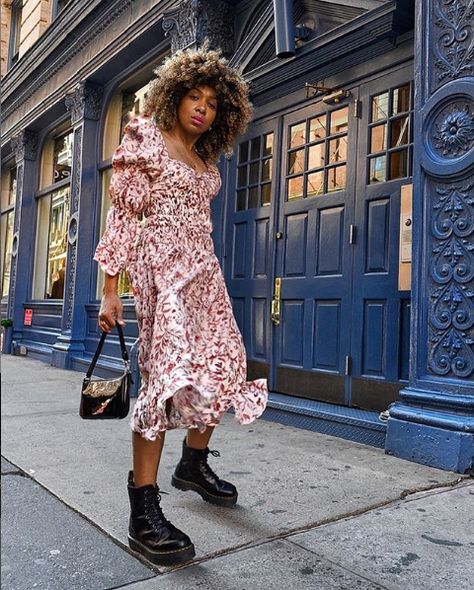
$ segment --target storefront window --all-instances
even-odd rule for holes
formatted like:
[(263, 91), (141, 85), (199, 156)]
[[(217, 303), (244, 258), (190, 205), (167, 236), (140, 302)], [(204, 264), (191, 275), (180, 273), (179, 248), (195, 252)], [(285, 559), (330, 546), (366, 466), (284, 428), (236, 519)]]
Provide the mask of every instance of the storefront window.
[(64, 294), (64, 280), (66, 267), (67, 245), (67, 232), (69, 220), (69, 199), (70, 189), (67, 187), (55, 192), (51, 196), (51, 208), (49, 218), (49, 230), (47, 264), (46, 297), (53, 299), (62, 299)]
[(2, 190), (1, 234), (2, 238), (1, 242), (2, 262), (2, 299), (8, 297), (10, 284), (11, 264), (11, 260), (13, 239), (14, 217), (14, 208), (16, 197), (17, 175), (16, 168), (12, 168), (6, 176), (8, 179), (8, 186), (5, 187), (5, 191)]
[(72, 168), (73, 134), (71, 131), (53, 138), (46, 142), (42, 156), (42, 179), (44, 179), (41, 195), (38, 199), (34, 277), (33, 282), (33, 299), (51, 299), (62, 300), (64, 296), (64, 284), (67, 260), (67, 249), (68, 241), (67, 237), (70, 214), (70, 180)]
[[(100, 231), (100, 237), (105, 230), (107, 214), (111, 204), (109, 193), (109, 187), (112, 174), (112, 169), (110, 161), (113, 152), (120, 142), (126, 125), (132, 118), (143, 113), (144, 107), (144, 103), (150, 84), (150, 82), (134, 91), (124, 91), (112, 100), (107, 117), (107, 123), (106, 136), (104, 139), (105, 150), (104, 157), (109, 159), (108, 165), (102, 168), (101, 174), (102, 188), (102, 199)], [(128, 275), (126, 271), (120, 274), (118, 281), (118, 294), (122, 297), (132, 297), (132, 291)], [(97, 298), (101, 299), (104, 282), (104, 274), (99, 267), (97, 286)]]

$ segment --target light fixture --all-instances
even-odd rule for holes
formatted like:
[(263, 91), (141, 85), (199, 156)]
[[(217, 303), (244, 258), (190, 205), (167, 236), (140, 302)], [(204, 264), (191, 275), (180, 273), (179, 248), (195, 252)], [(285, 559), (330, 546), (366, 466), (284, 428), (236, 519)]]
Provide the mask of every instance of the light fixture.
[(305, 83), (305, 87), (307, 91), (307, 98), (309, 98), (312, 90), (311, 96), (318, 96), (323, 94), (322, 100), (326, 103), (331, 104), (338, 104), (341, 100), (349, 98), (351, 96), (351, 92), (347, 90), (331, 88), (320, 85), (309, 83)]

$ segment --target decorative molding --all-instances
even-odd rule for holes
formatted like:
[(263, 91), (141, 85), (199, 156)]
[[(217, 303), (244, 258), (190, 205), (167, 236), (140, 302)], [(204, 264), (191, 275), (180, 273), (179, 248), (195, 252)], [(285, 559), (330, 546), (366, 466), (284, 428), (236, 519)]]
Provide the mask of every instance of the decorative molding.
[(83, 81), (77, 87), (74, 91), (66, 95), (65, 102), (66, 108), (71, 114), (71, 121), (73, 125), (84, 119), (99, 120), (101, 111), (103, 95), (103, 87), (94, 85)]
[(72, 324), (76, 271), (77, 248), (78, 214), (81, 185), (83, 143), (83, 127), (79, 126), (74, 130), (73, 151), (73, 166), (71, 183), (70, 206), (70, 217), (68, 235), (67, 276), (66, 281), (66, 295), (64, 299), (65, 329), (70, 331)]
[(433, 68), (437, 86), (449, 80), (472, 75), (474, 74), (474, 2), (470, 0), (439, 0), (435, 2), (434, 13), (434, 23), (439, 29), (437, 38), (433, 40), (433, 50), (435, 54), (434, 68)]
[(220, 48), (225, 56), (229, 57), (234, 51), (234, 15), (231, 6), (222, 0), (184, 0), (177, 9), (164, 14), (163, 27), (166, 36), (171, 36), (171, 50), (173, 54), (180, 49), (191, 48), (199, 48), (208, 38), (211, 48)]
[[(77, 30), (77, 22), (72, 24), (70, 39), (71, 45), (61, 50), (56, 46), (57, 53), (56, 59), (52, 60), (50, 65), (36, 75), (34, 81), (29, 82), (23, 79), (17, 81), (12, 79), (11, 83), (13, 87), (12, 92), (17, 88), (21, 88), (25, 82), (27, 83), (24, 92), (12, 101), (8, 95), (10, 78), (7, 74), (3, 90), (4, 100), (9, 105), (3, 108), (3, 118), (7, 119), (13, 110), (25, 102), (45, 84), (56, 75), (59, 70), (63, 67), (76, 55), (84, 51), (88, 44), (96, 38), (124, 12), (128, 9), (134, 0), (121, 0), (112, 10), (109, 3), (103, 3), (106, 12), (101, 14), (96, 13), (95, 22), (83, 31)], [(47, 56), (53, 58), (53, 54), (47, 45), (44, 50)], [(29, 75), (34, 64), (31, 64), (25, 79)], [(46, 39), (46, 34), (39, 40), (44, 43)], [(21, 59), (17, 66), (24, 67)], [(27, 56), (23, 58), (25, 65)]]
[(26, 129), (17, 135), (11, 138), (11, 142), (17, 165), (21, 163), (25, 160), (36, 161), (38, 150), (38, 143), (37, 134), (29, 130)]
[(474, 371), (474, 285), (474, 181), (470, 180), (466, 184), (452, 183), (439, 183), (434, 187), (431, 222), (431, 250), (433, 254), (430, 267), (430, 302), (428, 310), (430, 348), (428, 358), (429, 370), (437, 375), (464, 378), (469, 377)]

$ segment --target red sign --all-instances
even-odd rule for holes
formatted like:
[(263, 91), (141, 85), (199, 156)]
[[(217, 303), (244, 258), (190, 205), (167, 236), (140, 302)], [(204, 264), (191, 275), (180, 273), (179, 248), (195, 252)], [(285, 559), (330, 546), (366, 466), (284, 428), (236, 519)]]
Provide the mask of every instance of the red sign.
[(32, 324), (33, 310), (31, 309), (25, 309), (24, 316), (24, 325), (27, 326), (31, 326)]

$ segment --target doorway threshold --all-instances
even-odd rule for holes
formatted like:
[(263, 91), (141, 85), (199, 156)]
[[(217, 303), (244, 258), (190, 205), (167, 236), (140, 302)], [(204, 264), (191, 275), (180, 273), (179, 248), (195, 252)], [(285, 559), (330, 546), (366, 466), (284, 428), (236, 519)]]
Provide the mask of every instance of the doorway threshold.
[(357, 409), (277, 393), (270, 392), (267, 407), (262, 417), (264, 419), (299, 428), (342, 438), (380, 448), (385, 448), (386, 424), (379, 419), (379, 412)]

